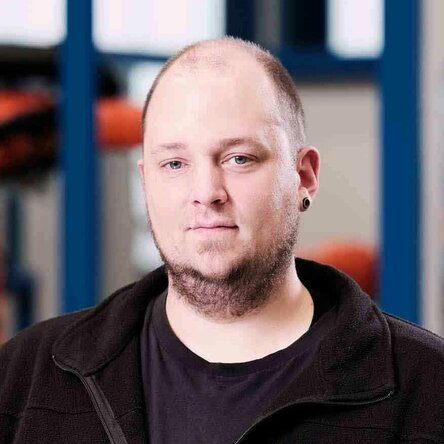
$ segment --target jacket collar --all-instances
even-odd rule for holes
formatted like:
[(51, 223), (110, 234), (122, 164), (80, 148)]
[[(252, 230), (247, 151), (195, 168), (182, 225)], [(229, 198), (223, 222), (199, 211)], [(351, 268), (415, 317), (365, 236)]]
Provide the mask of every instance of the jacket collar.
[[(315, 372), (312, 367), (306, 371), (304, 385), (300, 378), (293, 387), (289, 387), (280, 403), (285, 402), (286, 398), (327, 399), (333, 401), (364, 401), (376, 398), (393, 389), (395, 384), (390, 332), (384, 315), (352, 279), (331, 267), (301, 259), (296, 259), (296, 269), (301, 280), (308, 289), (315, 288), (323, 294), (331, 294), (337, 302), (336, 317), (331, 329), (321, 343), (315, 358)], [(139, 334), (142, 328), (146, 309), (156, 296), (167, 288), (168, 280), (164, 267), (160, 267), (136, 283), (123, 288), (112, 295), (94, 309), (85, 311), (78, 321), (66, 330), (54, 344), (53, 352), (59, 362), (72, 368), (83, 376), (92, 375), (113, 361), (126, 354), (124, 350)], [(134, 362), (140, 361), (138, 356)]]
[(85, 310), (75, 323), (69, 327), (65, 331), (54, 344), (53, 353), (59, 362), (68, 366), (83, 376), (88, 376), (95, 373), (119, 356), (130, 341), (137, 337), (142, 328), (146, 309), (152, 300), (168, 286), (167, 276), (163, 266), (148, 274), (139, 281), (118, 290), (93, 309)]
[(335, 403), (361, 403), (374, 402), (386, 396), (395, 389), (395, 374), (390, 331), (385, 316), (367, 294), (362, 291), (354, 280), (332, 267), (300, 259), (296, 259), (296, 266), (300, 280), (309, 289), (315, 289), (322, 295), (328, 295), (337, 301), (330, 329), (321, 341), (312, 365), (307, 368), (293, 386), (289, 386), (285, 397)]

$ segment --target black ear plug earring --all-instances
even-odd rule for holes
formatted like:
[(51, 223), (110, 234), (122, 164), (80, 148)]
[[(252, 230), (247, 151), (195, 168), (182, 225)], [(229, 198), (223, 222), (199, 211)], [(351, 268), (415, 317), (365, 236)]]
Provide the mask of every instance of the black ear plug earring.
[(311, 202), (310, 198), (306, 197), (305, 196), (302, 200), (302, 211), (304, 211), (308, 210), (311, 204)]

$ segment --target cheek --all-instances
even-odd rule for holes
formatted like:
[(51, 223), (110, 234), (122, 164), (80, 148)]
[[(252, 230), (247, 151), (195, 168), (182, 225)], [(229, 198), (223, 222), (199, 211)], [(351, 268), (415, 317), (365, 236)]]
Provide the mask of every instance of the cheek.
[(164, 186), (159, 186), (155, 183), (153, 184), (147, 184), (146, 192), (145, 196), (146, 196), (147, 205), (152, 225), (159, 232), (163, 232), (167, 230), (171, 230), (180, 219), (178, 216), (178, 210), (180, 206), (177, 200), (177, 193), (172, 193)]
[(244, 191), (238, 194), (238, 198), (233, 199), (236, 209), (236, 213), (239, 217), (239, 222), (243, 222), (245, 227), (248, 228), (257, 235), (261, 232), (265, 225), (268, 226), (268, 221), (274, 221), (281, 205), (282, 197), (278, 187), (277, 181), (264, 177), (262, 181), (258, 180), (248, 184), (244, 184), (238, 189)]
[(299, 176), (291, 169), (282, 166), (277, 173), (272, 187), (271, 198), (273, 207), (278, 211), (282, 212), (283, 208), (295, 201), (297, 201), (297, 195), (299, 183)]
[(258, 226), (258, 230), (262, 231), (265, 227), (267, 232), (267, 237), (272, 233), (278, 234), (288, 219), (293, 217), (297, 209), (297, 177), (293, 174), (289, 174), (282, 170), (275, 173), (266, 187), (260, 193), (256, 193), (254, 202), (255, 212), (255, 221)]

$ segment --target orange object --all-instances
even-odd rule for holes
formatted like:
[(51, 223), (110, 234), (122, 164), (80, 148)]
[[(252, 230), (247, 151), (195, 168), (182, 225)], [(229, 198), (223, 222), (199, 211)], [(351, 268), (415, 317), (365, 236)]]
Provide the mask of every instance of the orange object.
[[(127, 100), (120, 98), (102, 98), (97, 101), (96, 112), (96, 121), (99, 146), (108, 149), (126, 149), (140, 144), (142, 140), (141, 133), (141, 109), (131, 104)], [(0, 124), (10, 121), (19, 116), (50, 109), (54, 109), (55, 105), (54, 101), (47, 95), (39, 93), (35, 93), (16, 91), (0, 90)]]
[(43, 108), (47, 108), (53, 105), (53, 102), (49, 96), (41, 93), (35, 93), (16, 91), (0, 90), (0, 123), (7, 121), (19, 115), (30, 112), (39, 110)]
[(373, 298), (376, 298), (378, 289), (378, 256), (375, 248), (359, 241), (335, 241), (315, 249), (302, 252), (301, 256), (310, 259), (332, 266), (347, 274), (355, 280), (365, 292)]
[(99, 145), (104, 148), (109, 149), (121, 148), (126, 149), (141, 144), (142, 140), (141, 133), (141, 109), (120, 98), (104, 98), (99, 100), (96, 111), (96, 117)]

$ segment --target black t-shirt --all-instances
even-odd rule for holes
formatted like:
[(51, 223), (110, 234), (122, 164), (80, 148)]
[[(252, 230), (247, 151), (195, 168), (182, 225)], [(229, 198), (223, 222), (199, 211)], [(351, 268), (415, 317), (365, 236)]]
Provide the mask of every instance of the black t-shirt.
[(334, 303), (322, 295), (318, 295), (310, 289), (314, 303), (314, 315), (312, 323), (308, 331), (288, 347), (259, 359), (241, 363), (211, 363), (200, 357), (187, 348), (174, 333), (167, 319), (165, 304), (167, 292), (163, 292), (154, 302), (151, 317), (146, 316), (141, 338), (142, 373), (149, 432), (149, 442), (153, 444), (209, 443), (216, 444), (225, 444), (234, 443), (255, 421), (270, 402), (284, 389), (288, 381), (294, 381), (300, 371), (312, 358), (328, 327), (327, 319)]

